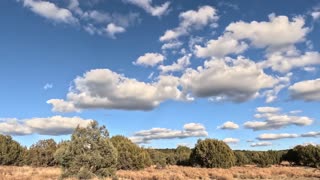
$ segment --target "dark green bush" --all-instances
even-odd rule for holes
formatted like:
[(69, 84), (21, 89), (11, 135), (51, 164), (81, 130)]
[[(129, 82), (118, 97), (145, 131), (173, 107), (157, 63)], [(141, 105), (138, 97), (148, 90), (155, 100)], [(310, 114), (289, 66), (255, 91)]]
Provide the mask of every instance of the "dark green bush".
[(38, 167), (44, 167), (53, 166), (57, 165), (57, 164), (54, 158), (54, 154), (57, 149), (57, 145), (55, 141), (53, 139), (49, 139), (47, 140), (41, 140), (37, 142), (38, 143), (32, 145), (28, 151), (28, 157), (30, 165)]
[(117, 169), (130, 170), (137, 170), (142, 169), (151, 165), (151, 160), (149, 154), (144, 150), (132, 142), (127, 138), (123, 136), (115, 136), (111, 138), (112, 145), (113, 144), (114, 145), (118, 152), (118, 158)]
[(299, 145), (289, 150), (283, 157), (283, 159), (289, 162), (290, 162), (290, 164), (300, 165), (314, 167), (320, 167), (320, 146), (314, 146), (312, 145), (304, 146)]
[(21, 165), (22, 160), (23, 162), (23, 157), (25, 150), (20, 144), (12, 139), (11, 136), (7, 136), (3, 135), (0, 134), (0, 165)]
[(214, 139), (206, 139), (204, 140), (198, 140), (197, 144), (196, 145), (191, 154), (190, 158), (193, 165), (193, 166), (197, 166), (209, 168), (229, 168), (235, 165), (236, 160), (235, 156), (233, 152), (227, 144), (222, 141), (221, 141)]
[(55, 154), (55, 158), (59, 163), (62, 167), (63, 171), (62, 177), (76, 177), (80, 179), (87, 179), (91, 178), (95, 176), (100, 177), (111, 177), (115, 175), (116, 168), (117, 162), (117, 151), (110, 140), (108, 130), (103, 126), (99, 127), (97, 122), (92, 122), (89, 126), (85, 128), (77, 127), (73, 133), (70, 142), (67, 142), (58, 149)]

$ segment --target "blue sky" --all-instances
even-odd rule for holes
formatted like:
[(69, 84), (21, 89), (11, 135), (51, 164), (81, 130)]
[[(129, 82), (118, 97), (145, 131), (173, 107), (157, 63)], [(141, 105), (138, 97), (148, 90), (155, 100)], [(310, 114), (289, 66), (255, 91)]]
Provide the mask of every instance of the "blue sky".
[(85, 126), (92, 120), (96, 120), (102, 125), (106, 125), (111, 135), (121, 134), (131, 138), (135, 142), (146, 147), (173, 148), (180, 144), (192, 147), (199, 138), (213, 138), (224, 140), (234, 149), (247, 149), (258, 150), (291, 148), (296, 145), (309, 143), (320, 144), (320, 124), (319, 120), (320, 82), (319, 76), (320, 54), (319, 32), (320, 24), (320, 5), (316, 0), (304, 1), (300, 0), (268, 1), (218, 1), (208, 0), (190, 1), (114, 0), (17, 0), (0, 1), (0, 19), (2, 23), (0, 39), (0, 68), (1, 88), (0, 133), (11, 135), (22, 144), (28, 146), (43, 138), (67, 139), (78, 124)]

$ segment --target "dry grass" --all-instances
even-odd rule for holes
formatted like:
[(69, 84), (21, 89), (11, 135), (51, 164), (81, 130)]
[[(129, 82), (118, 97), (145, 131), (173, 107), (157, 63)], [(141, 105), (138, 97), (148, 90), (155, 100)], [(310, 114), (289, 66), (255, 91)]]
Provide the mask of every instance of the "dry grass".
[[(291, 179), (300, 180), (309, 179), (307, 180), (316, 179), (320, 179), (320, 170), (318, 169), (302, 167), (284, 167), (275, 166), (268, 168), (258, 168), (254, 166), (239, 167), (235, 167), (228, 169), (213, 169), (199, 168), (185, 167), (172, 166), (162, 169), (156, 169), (151, 167), (144, 170), (138, 171), (118, 171), (117, 175), (119, 179), (134, 180), (154, 180), (158, 179), (169, 180), (177, 180), (200, 179), (217, 179), (221, 180), (238, 179), (275, 179), (284, 180)], [(59, 168), (43, 168), (21, 167), (16, 167), (0, 166), (0, 180), (54, 180), (59, 178), (61, 172)]]

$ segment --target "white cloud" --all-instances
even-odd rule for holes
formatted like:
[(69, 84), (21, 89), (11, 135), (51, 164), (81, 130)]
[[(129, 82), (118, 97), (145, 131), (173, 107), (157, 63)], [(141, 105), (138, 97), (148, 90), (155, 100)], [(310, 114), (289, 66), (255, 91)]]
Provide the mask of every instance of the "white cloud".
[(55, 21), (53, 22), (72, 24), (76, 24), (78, 21), (72, 14), (68, 9), (57, 7), (54, 3), (46, 1), (36, 0), (38, 1), (32, 0), (22, 0), (25, 7), (30, 8), (30, 10), (39, 15), (50, 20)]
[(145, 55), (139, 57), (134, 63), (133, 61), (133, 64), (138, 65), (146, 66), (150, 66), (152, 67), (163, 62), (165, 59), (165, 58), (162, 54), (156, 53), (148, 53), (144, 54)]
[(267, 90), (263, 92), (262, 96), (265, 96), (266, 98), (266, 103), (270, 103), (276, 100), (278, 97), (279, 92), (283, 89), (289, 86), (290, 84), (292, 73), (288, 73), (287, 75), (283, 77), (279, 77), (279, 82), (275, 87), (274, 85), (273, 89)]
[(153, 140), (166, 139), (172, 139), (179, 138), (181, 139), (191, 137), (203, 137), (208, 136), (208, 134), (205, 128), (202, 124), (194, 123), (184, 124), (183, 130), (175, 130), (163, 128), (153, 128), (149, 130), (143, 130), (135, 133), (134, 136), (130, 137), (131, 140), (136, 143), (139, 144), (143, 143), (144, 144), (148, 143)]
[(112, 23), (108, 24), (105, 30), (108, 36), (112, 38), (115, 38), (115, 34), (122, 33), (126, 31), (125, 28), (124, 28), (120, 26), (118, 26)]
[(45, 90), (52, 89), (53, 88), (53, 84), (49, 83), (46, 83), (43, 88)]
[(319, 79), (311, 80), (309, 80), (298, 82), (289, 87), (289, 89), (290, 95), (292, 99), (298, 99), (306, 101), (320, 101), (320, 77)]
[(301, 134), (301, 137), (320, 137), (320, 132), (309, 132), (307, 133)]
[(316, 20), (320, 19), (320, 11), (315, 11), (311, 13), (312, 18), (315, 20)]
[(217, 21), (219, 18), (217, 15), (217, 11), (214, 7), (208, 6), (201, 6), (203, 7), (199, 7), (198, 11), (191, 10), (184, 12), (180, 13), (179, 17), (180, 21), (180, 23), (178, 27), (174, 29), (167, 30), (164, 34), (164, 35), (160, 37), (160, 41), (167, 41), (174, 40), (181, 36), (189, 34), (190, 31), (194, 30), (198, 30), (208, 25), (215, 25)]
[(53, 105), (53, 111), (66, 112), (74, 110), (89, 109), (111, 109), (134, 110), (150, 110), (156, 107), (165, 100), (187, 100), (184, 94), (179, 89), (179, 80), (177, 77), (169, 76), (159, 76), (156, 82), (148, 83), (142, 82), (135, 79), (128, 78), (123, 75), (114, 72), (108, 69), (94, 69), (84, 74), (83, 77), (77, 77), (74, 81), (74, 87), (71, 87), (66, 100), (58, 99), (52, 99), (47, 102)]
[(226, 138), (222, 140), (224, 141), (223, 142), (227, 143), (228, 144), (237, 144), (239, 141), (239, 139), (233, 138)]
[(255, 118), (262, 119), (264, 119), (264, 121), (248, 121), (244, 123), (244, 126), (249, 129), (258, 130), (262, 130), (279, 129), (288, 126), (292, 125), (301, 126), (306, 126), (312, 124), (313, 120), (312, 118), (305, 116), (298, 116), (283, 114), (281, 114), (277, 108), (273, 109), (272, 107), (264, 107), (262, 108), (257, 108), (258, 114), (255, 115)]
[(257, 147), (266, 146), (270, 146), (273, 144), (270, 142), (263, 141), (261, 142), (253, 143), (249, 146), (253, 147)]
[(192, 55), (191, 54), (187, 54), (189, 55), (186, 55), (178, 59), (177, 62), (176, 62), (171, 65), (161, 65), (157, 68), (163, 73), (173, 72), (182, 71), (187, 68), (190, 64), (190, 59)]
[(226, 122), (217, 128), (222, 129), (229, 129), (233, 130), (234, 129), (238, 129), (239, 127), (239, 125), (233, 122), (229, 121)]
[(234, 38), (239, 40), (244, 39), (250, 40), (253, 46), (261, 48), (267, 47), (270, 50), (276, 49), (291, 45), (305, 40), (305, 37), (309, 30), (308, 28), (304, 27), (305, 23), (304, 19), (300, 16), (292, 18), (291, 22), (287, 16), (275, 16), (275, 14), (269, 14), (269, 22), (263, 21), (259, 22), (253, 21), (249, 23), (241, 21), (233, 23), (227, 26), (226, 31), (231, 33)]
[(79, 125), (81, 127), (85, 127), (90, 124), (89, 123), (93, 121), (92, 119), (83, 119), (79, 117), (69, 117), (55, 116), (51, 116), (53, 117), (41, 118), (36, 118), (17, 120), (19, 119), (0, 119), (0, 133), (2, 134), (15, 135), (27, 135), (31, 134), (52, 135), (62, 135), (71, 134), (75, 128)]
[(282, 110), (280, 109), (282, 108), (274, 107), (259, 107), (255, 110), (259, 113), (277, 113)]
[(286, 133), (282, 133), (280, 134), (262, 134), (256, 139), (263, 140), (275, 140), (289, 138), (296, 138), (300, 136), (297, 134), (290, 134)]
[(182, 42), (178, 41), (172, 41), (174, 42), (169, 42), (162, 45), (161, 49), (163, 50), (172, 49), (176, 49), (182, 46), (184, 44)]
[(304, 67), (303, 70), (307, 72), (315, 72), (317, 69), (314, 67)]
[(298, 53), (298, 54), (291, 55), (287, 55), (282, 52), (278, 52), (269, 54), (267, 60), (261, 62), (260, 64), (261, 64), (263, 68), (269, 68), (269, 67), (274, 71), (284, 73), (288, 72), (292, 69), (297, 68), (302, 68), (306, 66), (315, 65), (319, 65), (320, 63), (320, 55), (319, 53), (314, 51), (309, 51), (311, 52), (306, 52), (303, 54)]
[(245, 51), (248, 47), (248, 46), (245, 42), (237, 41), (239, 40), (233, 38), (229, 33), (227, 33), (215, 40), (209, 40), (205, 46), (205, 47), (198, 45), (195, 46), (195, 53), (197, 57), (215, 57), (220, 58), (225, 56), (229, 54), (239, 54)]
[(204, 66), (200, 66), (196, 69), (188, 68), (181, 78), (181, 81), (184, 91), (190, 91), (194, 95), (198, 97), (218, 97), (219, 99), (232, 101), (237, 102), (243, 102), (250, 99), (257, 97), (261, 89), (271, 88), (278, 83), (277, 79), (264, 73), (262, 69), (257, 66), (253, 61), (246, 59), (242, 57), (238, 57), (237, 59), (226, 58), (222, 59), (214, 59), (209, 61), (205, 61)]
[(158, 16), (158, 17), (163, 15), (167, 13), (168, 13), (169, 9), (170, 2), (166, 2), (159, 6), (152, 6), (152, 0), (123, 0), (124, 2), (128, 2), (137, 6), (144, 9), (145, 11), (153, 16)]

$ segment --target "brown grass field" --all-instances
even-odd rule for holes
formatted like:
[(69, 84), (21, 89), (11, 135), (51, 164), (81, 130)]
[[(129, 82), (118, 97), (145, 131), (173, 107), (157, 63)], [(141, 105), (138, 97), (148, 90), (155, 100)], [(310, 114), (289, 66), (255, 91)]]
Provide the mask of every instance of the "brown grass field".
[[(163, 169), (156, 169), (151, 167), (140, 171), (118, 171), (117, 175), (119, 179), (132, 180), (154, 180), (158, 179), (169, 180), (177, 180), (200, 179), (216, 179), (220, 180), (243, 179), (264, 179), (287, 180), (291, 179), (298, 180), (303, 180), (320, 179), (320, 169), (309, 168), (305, 167), (294, 167), (274, 166), (267, 168), (260, 168), (253, 166), (239, 167), (235, 167), (228, 169), (219, 169), (215, 168), (211, 169), (187, 167), (170, 166)], [(61, 172), (59, 168), (40, 168), (24, 167), (0, 166), (0, 180), (54, 180), (59, 178)]]

